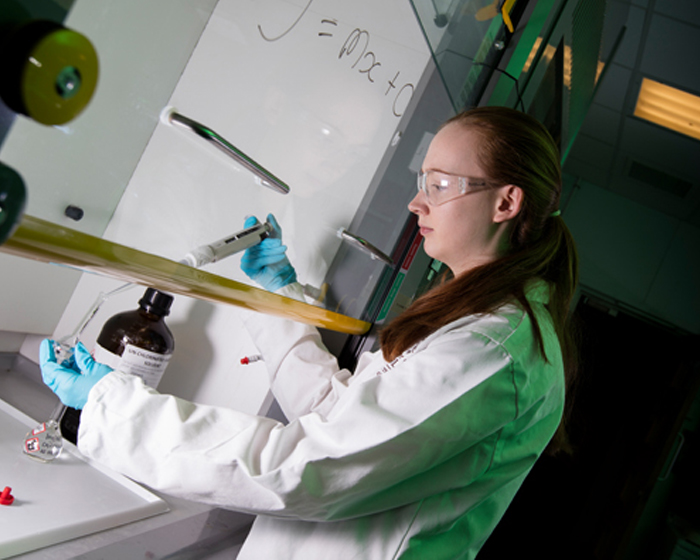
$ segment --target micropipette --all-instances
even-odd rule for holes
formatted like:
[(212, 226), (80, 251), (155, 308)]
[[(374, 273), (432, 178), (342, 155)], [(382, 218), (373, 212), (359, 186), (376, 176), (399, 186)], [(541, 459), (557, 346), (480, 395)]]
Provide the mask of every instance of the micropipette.
[(194, 267), (200, 267), (207, 264), (215, 262), (246, 249), (259, 243), (264, 239), (268, 237), (273, 230), (272, 226), (267, 220), (265, 223), (252, 226), (232, 235), (209, 244), (202, 245), (189, 253), (179, 262)]

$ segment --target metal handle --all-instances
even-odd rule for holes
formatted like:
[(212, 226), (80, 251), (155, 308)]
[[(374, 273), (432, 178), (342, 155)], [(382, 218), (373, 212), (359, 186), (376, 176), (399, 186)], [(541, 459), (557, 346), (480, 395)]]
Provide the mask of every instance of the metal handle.
[(380, 250), (364, 239), (348, 231), (344, 228), (341, 228), (338, 232), (338, 237), (348, 242), (353, 246), (368, 254), (374, 260), (381, 260), (386, 264), (392, 266), (394, 264), (392, 259)]
[(289, 186), (214, 131), (204, 125), (172, 110), (163, 114), (168, 122), (182, 127), (192, 131), (198, 136), (202, 138), (233, 159), (252, 173), (258, 177), (263, 185), (276, 191), (282, 194), (288, 194), (290, 190)]

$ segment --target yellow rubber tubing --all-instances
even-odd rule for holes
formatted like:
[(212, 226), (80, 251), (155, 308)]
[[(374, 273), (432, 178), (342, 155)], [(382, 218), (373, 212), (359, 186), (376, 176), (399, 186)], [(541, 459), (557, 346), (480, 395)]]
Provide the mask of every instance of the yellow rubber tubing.
[(25, 215), (13, 235), (0, 248), (1, 252), (50, 263), (64, 264), (165, 291), (208, 301), (225, 303), (343, 333), (358, 335), (365, 334), (371, 327), (370, 323), (263, 290), (167, 259), (118, 244), (37, 218)]

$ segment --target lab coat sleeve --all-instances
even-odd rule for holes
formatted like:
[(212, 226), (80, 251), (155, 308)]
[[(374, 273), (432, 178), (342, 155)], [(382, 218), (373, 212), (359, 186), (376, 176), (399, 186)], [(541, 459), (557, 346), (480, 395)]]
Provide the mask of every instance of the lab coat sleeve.
[(264, 360), (269, 376), (272, 391), (287, 419), (292, 420), (311, 412), (318, 412), (324, 414), (333, 407), (338, 398), (344, 393), (352, 376), (348, 370), (340, 369), (336, 357), (326, 349), (316, 328), (294, 321), (249, 312), (242, 314), (243, 321), (247, 329)]
[(418, 501), (428, 496), (466, 485), (487, 471), (499, 447), (502, 429), (520, 413), (548, 419), (553, 413), (545, 395), (516, 404), (517, 366), (502, 346), (477, 333), (459, 332), (440, 337), (420, 351), (409, 352), (390, 364), (376, 359), (344, 391), (328, 414), (308, 413), (286, 424), (228, 409), (192, 404), (172, 396), (160, 395), (131, 376), (115, 372), (102, 379), (91, 392), (80, 423), (79, 448), (83, 453), (130, 477), (163, 492), (242, 511), (311, 520), (335, 520), (370, 514)]

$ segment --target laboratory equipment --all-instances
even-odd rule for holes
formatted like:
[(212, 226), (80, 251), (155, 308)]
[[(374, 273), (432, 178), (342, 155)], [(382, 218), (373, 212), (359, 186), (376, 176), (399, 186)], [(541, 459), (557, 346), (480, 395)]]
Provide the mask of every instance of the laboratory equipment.
[(147, 385), (156, 388), (165, 370), (174, 350), (174, 338), (164, 319), (169, 313), (174, 298), (170, 295), (148, 287), (139, 302), (138, 309), (118, 313), (106, 321), (99, 335), (93, 356), (97, 362), (103, 363), (115, 369), (141, 377)]
[(167, 259), (30, 216), (24, 216), (14, 234), (0, 246), (0, 251), (45, 262), (59, 263), (105, 274), (150, 286), (160, 290), (214, 302), (226, 303), (269, 314), (293, 319), (300, 322), (347, 334), (365, 334), (371, 327), (370, 323), (276, 294)]
[(80, 114), (89, 103), (96, 88), (99, 74), (99, 64), (96, 51), (87, 37), (56, 22), (36, 19), (21, 22), (13, 26), (3, 35), (0, 47), (5, 57), (5, 76), (0, 85), (0, 96), (7, 106), (14, 111), (25, 115), (37, 122), (46, 125), (58, 125), (67, 123)]
[(63, 441), (58, 420), (62, 417), (66, 407), (60, 403), (50, 419), (40, 424), (26, 434), (24, 441), (23, 449), (24, 453), (33, 458), (43, 462), (51, 462), (62, 454), (63, 446)]
[(248, 365), (263, 360), (262, 356), (258, 354), (254, 355), (242, 357), (240, 361), (241, 365)]
[(258, 223), (239, 232), (212, 243), (203, 245), (188, 253), (180, 262), (193, 267), (198, 267), (221, 260), (226, 257), (246, 249), (261, 242), (264, 239), (268, 237), (273, 230), (273, 227), (268, 220), (262, 224)]

